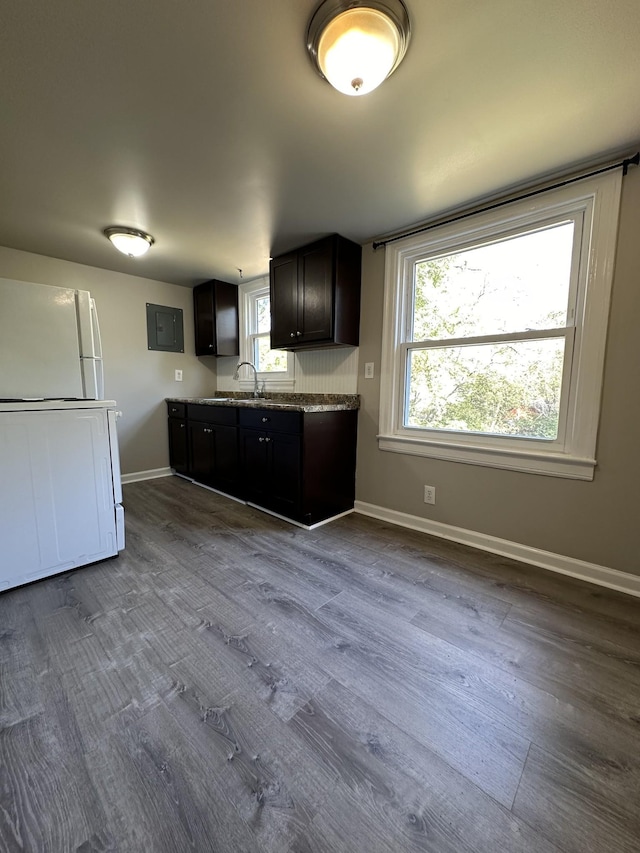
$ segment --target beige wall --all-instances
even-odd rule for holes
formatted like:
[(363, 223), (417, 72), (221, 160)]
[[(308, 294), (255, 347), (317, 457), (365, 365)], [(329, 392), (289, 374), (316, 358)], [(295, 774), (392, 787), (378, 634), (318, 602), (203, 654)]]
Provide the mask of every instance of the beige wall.
[[(635, 574), (640, 574), (640, 547), (637, 540), (640, 512), (640, 317), (640, 169), (634, 169), (624, 178), (618, 246), (613, 289), (595, 477), (591, 483), (468, 465), (379, 451), (376, 439), (379, 411), (379, 379), (358, 381), (363, 405), (360, 412), (357, 478), (357, 499), (362, 501)], [(363, 251), (363, 290), (360, 353), (360, 363), (375, 361), (377, 378), (380, 368), (384, 275), (384, 249), (374, 252), (369, 245)], [(423, 484), (435, 485), (438, 503), (433, 507), (423, 504)]]
[[(105, 397), (116, 401), (123, 414), (118, 426), (121, 461), (123, 474), (162, 468), (169, 466), (168, 452), (165, 396), (199, 396), (214, 393), (216, 384), (215, 359), (196, 359), (194, 352), (192, 289), (135, 276), (122, 274), (28, 253), (0, 247), (0, 277), (89, 290), (96, 299), (101, 329), (105, 368)], [(185, 353), (165, 353), (147, 350), (146, 302), (181, 308), (184, 314)], [(175, 382), (174, 369), (183, 369), (184, 382)]]
[[(350, 347), (294, 353), (294, 386), (291, 390), (297, 393), (356, 394), (358, 378), (358, 348)], [(238, 391), (240, 386), (232, 379), (237, 364), (238, 358), (218, 358), (218, 390), (223, 391)]]

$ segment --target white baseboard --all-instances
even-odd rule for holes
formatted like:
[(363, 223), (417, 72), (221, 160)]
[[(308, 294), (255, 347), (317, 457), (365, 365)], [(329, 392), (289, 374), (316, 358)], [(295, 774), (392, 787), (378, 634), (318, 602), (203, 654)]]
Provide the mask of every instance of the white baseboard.
[(640, 577), (606, 567), (557, 554), (485, 534), (431, 520), (360, 501), (355, 501), (355, 512), (380, 520), (487, 551), (605, 587), (640, 597)]
[(309, 531), (314, 530), (338, 519), (353, 513), (355, 509), (350, 509), (315, 523), (308, 525), (301, 523), (257, 504), (247, 501), (246, 505), (261, 511), (272, 516), (280, 519), (290, 524)]
[(160, 478), (170, 476), (175, 472), (169, 467), (165, 468), (161, 468), (129, 473), (121, 475), (121, 481), (123, 485), (125, 484), (147, 480)]

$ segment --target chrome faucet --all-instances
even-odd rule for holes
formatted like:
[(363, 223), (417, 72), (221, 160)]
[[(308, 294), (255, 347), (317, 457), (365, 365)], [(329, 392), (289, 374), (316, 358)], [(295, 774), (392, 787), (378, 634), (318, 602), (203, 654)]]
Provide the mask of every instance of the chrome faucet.
[(236, 382), (239, 378), (239, 373), (241, 366), (246, 365), (254, 370), (254, 384), (253, 397), (257, 399), (260, 396), (259, 391), (257, 370), (255, 366), (252, 362), (246, 361), (242, 361), (237, 364), (235, 372), (233, 378)]

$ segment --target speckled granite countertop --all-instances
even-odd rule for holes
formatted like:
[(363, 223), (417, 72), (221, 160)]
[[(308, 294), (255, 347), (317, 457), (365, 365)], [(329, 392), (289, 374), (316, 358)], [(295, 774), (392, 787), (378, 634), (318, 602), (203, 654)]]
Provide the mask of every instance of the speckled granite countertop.
[(166, 398), (166, 402), (245, 408), (281, 409), (305, 412), (341, 411), (358, 409), (360, 404), (359, 395), (272, 393), (268, 397), (256, 398), (240, 392), (219, 392), (211, 397), (180, 398), (176, 397)]

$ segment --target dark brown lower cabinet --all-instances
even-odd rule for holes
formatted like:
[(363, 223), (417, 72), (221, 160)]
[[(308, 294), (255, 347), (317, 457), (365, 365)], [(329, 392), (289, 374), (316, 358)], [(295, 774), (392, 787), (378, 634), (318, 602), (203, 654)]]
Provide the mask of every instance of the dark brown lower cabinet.
[(235, 496), (241, 492), (236, 409), (201, 405), (187, 405), (189, 457), (188, 475), (197, 481)]
[(191, 464), (187, 472), (193, 479), (234, 495), (238, 488), (238, 461), (237, 428), (210, 423), (190, 421), (188, 427), (191, 452)]
[[(186, 431), (174, 426), (169, 418), (170, 438), (177, 429), (187, 434), (188, 454), (187, 475), (199, 482), (306, 525), (313, 524), (354, 508), (357, 411), (309, 412), (186, 404)], [(170, 439), (171, 465), (179, 473), (180, 457), (172, 455), (179, 441)]]
[(288, 517), (297, 517), (300, 509), (302, 470), (301, 461), (301, 435), (262, 431), (254, 429), (240, 428), (240, 438), (244, 495), (246, 500)]
[(183, 404), (171, 403), (168, 406), (168, 416), (169, 453), (171, 466), (178, 473), (183, 474), (187, 474), (189, 464), (188, 445), (188, 436), (186, 416), (186, 406)]
[(241, 468), (245, 499), (306, 525), (313, 524), (353, 508), (355, 493), (357, 411), (301, 412), (253, 409), (240, 409)]

